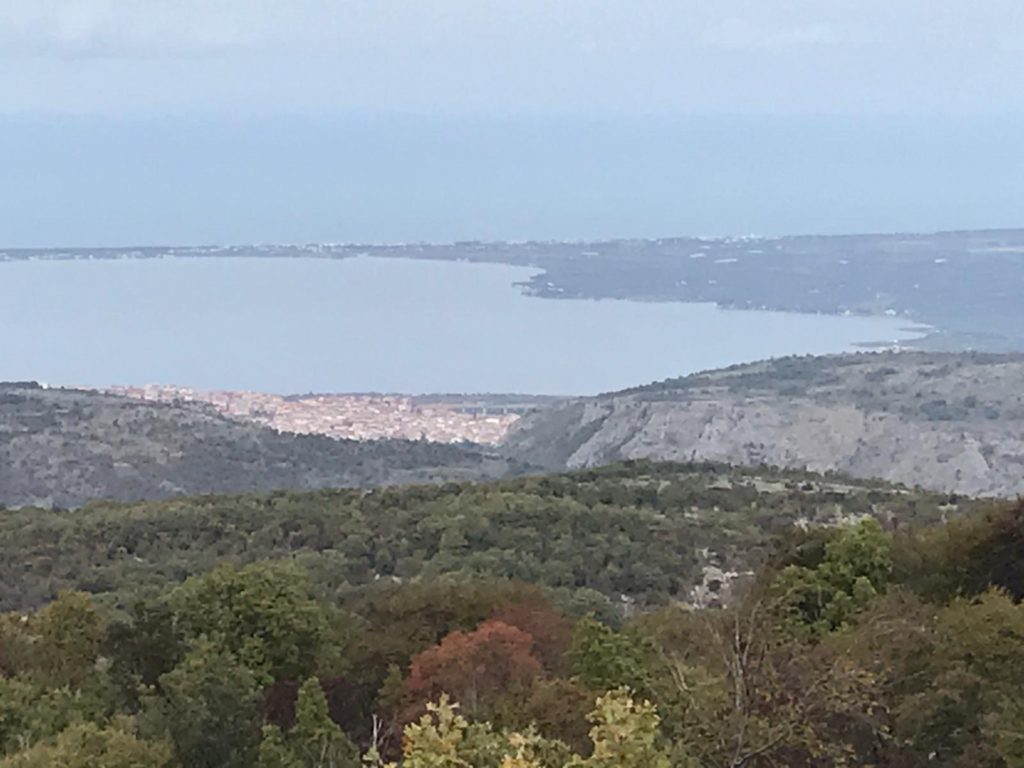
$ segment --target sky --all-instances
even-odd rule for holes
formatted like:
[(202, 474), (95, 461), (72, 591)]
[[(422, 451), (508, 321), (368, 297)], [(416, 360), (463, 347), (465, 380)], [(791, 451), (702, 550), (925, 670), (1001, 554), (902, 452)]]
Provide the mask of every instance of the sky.
[(1016, 212), (1024, 210), (1024, 3), (1015, 0), (24, 0), (0, 0), (0, 154), (9, 182), (0, 189), (0, 246), (336, 240), (374, 241), (641, 236), (950, 228), (1024, 225)]

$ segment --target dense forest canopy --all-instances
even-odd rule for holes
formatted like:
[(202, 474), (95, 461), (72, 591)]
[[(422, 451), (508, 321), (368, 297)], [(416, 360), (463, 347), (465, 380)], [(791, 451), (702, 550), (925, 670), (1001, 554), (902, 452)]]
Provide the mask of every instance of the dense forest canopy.
[(405, 581), (447, 574), (528, 581), (556, 590), (564, 601), (580, 601), (592, 606), (653, 605), (699, 597), (715, 603), (731, 578), (758, 565), (774, 539), (797, 525), (830, 525), (870, 514), (889, 526), (931, 523), (987, 506), (985, 502), (839, 477), (768, 469), (739, 469), (717, 464), (663, 464), (640, 461), (561, 475), (517, 478), (481, 484), (457, 483), (382, 488), (194, 497), (133, 504), (96, 502), (74, 511), (25, 508), (0, 514), (0, 608), (17, 609), (43, 604), (67, 587), (116, 596), (140, 588), (158, 589), (227, 562), (242, 564), (263, 559), (293, 559), (308, 572), (316, 589), (330, 598), (381, 580)]
[[(285, 768), (398, 764), (484, 768), (698, 768), (865, 765), (893, 768), (929, 766), (1012, 768), (1024, 760), (1024, 606), (1024, 506), (936, 496), (903, 488), (796, 473), (640, 462), (566, 475), (483, 484), (198, 498), (134, 505), (96, 504), (71, 512), (26, 509), (4, 512), (3, 559), (6, 613), (0, 617), (0, 767), (131, 768)], [(689, 605), (700, 551), (713, 547), (755, 553), (722, 608)]]

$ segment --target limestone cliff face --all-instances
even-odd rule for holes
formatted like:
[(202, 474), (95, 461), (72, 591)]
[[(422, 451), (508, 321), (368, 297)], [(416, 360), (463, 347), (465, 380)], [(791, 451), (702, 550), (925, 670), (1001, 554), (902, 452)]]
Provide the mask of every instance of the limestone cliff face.
[(856, 477), (874, 477), (938, 490), (979, 495), (1015, 495), (1024, 493), (1024, 358), (973, 354), (869, 353), (818, 358), (791, 358), (716, 371), (613, 394), (570, 401), (529, 414), (511, 429), (504, 448), (517, 457), (527, 456), (551, 469), (586, 467), (626, 459), (712, 460), (741, 464), (765, 464), (822, 471), (836, 470)]

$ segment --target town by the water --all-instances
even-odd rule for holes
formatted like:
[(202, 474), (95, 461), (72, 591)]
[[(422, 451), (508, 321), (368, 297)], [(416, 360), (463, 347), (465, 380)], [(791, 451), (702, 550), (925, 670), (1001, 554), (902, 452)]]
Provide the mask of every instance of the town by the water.
[(448, 443), (470, 442), (482, 444), (497, 444), (521, 414), (547, 398), (531, 396), (444, 395), (418, 396), (386, 394), (316, 394), (289, 396), (247, 391), (205, 390), (169, 385), (145, 385), (141, 386), (112, 386), (99, 391), (151, 402), (189, 401), (208, 404), (224, 415), (254, 422), (285, 432), (299, 434), (320, 434), (341, 439), (367, 440), (396, 438)]

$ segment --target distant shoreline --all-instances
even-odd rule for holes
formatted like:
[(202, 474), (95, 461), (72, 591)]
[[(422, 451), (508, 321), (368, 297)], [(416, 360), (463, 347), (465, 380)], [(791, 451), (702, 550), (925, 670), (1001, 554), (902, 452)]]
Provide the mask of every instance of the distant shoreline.
[[(697, 237), (592, 241), (554, 241), (373, 244), (265, 244), (229, 246), (158, 246), (111, 248), (0, 249), (0, 262), (105, 260), (173, 258), (344, 259), (359, 257), (498, 264), (532, 269), (534, 274), (513, 284), (524, 295), (543, 299), (624, 300), (633, 302), (707, 304), (730, 310), (759, 310), (813, 315), (904, 318), (919, 338), (899, 342), (903, 346), (919, 350), (1012, 352), (1024, 350), (1024, 308), (1007, 287), (1024, 282), (1024, 228), (906, 234)], [(889, 342), (866, 340), (861, 343), (871, 349)]]

